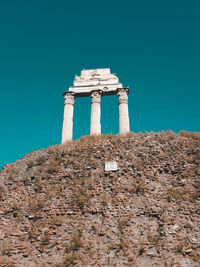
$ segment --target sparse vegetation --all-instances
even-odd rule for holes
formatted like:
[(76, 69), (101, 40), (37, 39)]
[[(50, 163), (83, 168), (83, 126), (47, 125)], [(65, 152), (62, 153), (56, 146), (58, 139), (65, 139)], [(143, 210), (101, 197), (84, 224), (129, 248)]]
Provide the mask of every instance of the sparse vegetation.
[(77, 254), (73, 253), (70, 253), (72, 254), (67, 255), (61, 263), (58, 263), (53, 266), (56, 267), (66, 267), (75, 266), (75, 265), (77, 262), (78, 258)]
[(60, 169), (60, 164), (58, 160), (50, 159), (49, 164), (48, 162), (47, 172), (51, 174), (53, 173), (57, 173)]
[(144, 163), (142, 159), (138, 158), (136, 158), (133, 163), (134, 168), (139, 169), (137, 170), (142, 170), (143, 166), (144, 168)]
[(86, 188), (79, 188), (78, 190), (74, 190), (72, 194), (72, 205), (79, 208), (79, 209), (83, 210), (85, 206), (86, 207), (89, 203), (89, 196), (87, 190), (84, 189)]
[(1, 254), (4, 256), (11, 256), (12, 254), (13, 248), (13, 244), (11, 240), (8, 240), (4, 242), (3, 243), (1, 246)]
[(109, 198), (107, 194), (106, 193), (102, 193), (104, 194), (101, 194), (100, 200), (101, 198), (101, 203), (105, 208), (107, 206), (109, 202)]
[[(0, 232), (0, 265), (7, 266), (29, 266), (31, 261), (38, 266), (42, 266), (48, 263), (55, 267), (104, 265), (113, 266), (121, 264), (135, 266), (143, 264), (147, 260), (152, 266), (157, 265), (175, 266), (180, 258), (181, 266), (185, 264), (196, 265), (200, 258), (199, 242), (200, 238), (199, 220), (200, 180), (200, 139), (198, 133), (181, 132), (177, 135), (171, 131), (157, 133), (131, 133), (127, 135), (108, 135), (83, 137), (79, 140), (37, 151), (32, 152), (16, 162), (5, 166), (0, 173), (0, 197), (1, 201)], [(118, 170), (114, 172), (104, 172), (104, 163), (108, 160), (116, 160), (118, 164)]]
[(43, 164), (44, 163), (46, 159), (44, 155), (42, 155), (38, 157), (36, 161), (38, 165), (39, 164)]
[(138, 255), (141, 255), (139, 256), (144, 255), (142, 254), (146, 251), (145, 250), (144, 246), (140, 246), (138, 253)]
[(34, 161), (35, 160), (31, 159), (27, 161), (27, 164), (28, 168), (32, 168), (34, 165)]
[(82, 237), (82, 233), (79, 231), (80, 232), (76, 233), (73, 235), (71, 240), (70, 241), (70, 249), (73, 251), (77, 251), (83, 246)]
[(6, 189), (1, 183), (0, 185), (0, 200), (2, 200), (6, 193)]
[(153, 233), (149, 232), (147, 236), (148, 241), (152, 244), (155, 245), (157, 245), (160, 239), (160, 235), (157, 233)]
[(134, 179), (134, 181), (132, 183), (130, 188), (128, 188), (128, 191), (132, 194), (143, 194), (145, 191), (146, 187), (145, 182), (141, 179)]

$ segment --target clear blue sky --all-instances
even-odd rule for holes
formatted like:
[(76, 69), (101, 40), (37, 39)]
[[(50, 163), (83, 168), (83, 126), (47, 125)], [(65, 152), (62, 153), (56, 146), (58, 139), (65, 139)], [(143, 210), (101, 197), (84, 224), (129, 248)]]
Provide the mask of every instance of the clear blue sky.
[[(123, 85), (130, 87), (129, 102), (130, 122), (132, 131), (157, 131), (171, 129), (177, 132), (182, 129), (190, 131), (200, 131), (200, 1), (187, 0), (143, 0), (139, 1), (131, 0), (118, 1), (110, 0), (93, 1), (41, 0), (0, 0), (0, 126), (0, 166), (16, 160), (28, 152), (60, 143), (63, 113), (63, 100), (62, 93), (72, 85), (75, 74), (80, 74), (81, 69), (99, 68), (110, 67), (113, 73), (117, 73)], [(117, 97), (103, 97), (102, 102), (102, 133), (118, 133), (118, 110)], [(89, 134), (90, 114), (90, 98), (76, 100), (74, 124), (74, 138)]]

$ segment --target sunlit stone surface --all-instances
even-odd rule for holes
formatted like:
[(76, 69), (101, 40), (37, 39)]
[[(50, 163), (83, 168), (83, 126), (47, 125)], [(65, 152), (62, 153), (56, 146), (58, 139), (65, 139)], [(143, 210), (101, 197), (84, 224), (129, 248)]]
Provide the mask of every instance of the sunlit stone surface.
[(69, 90), (76, 93), (80, 96), (85, 96), (89, 95), (91, 91), (97, 90), (101, 90), (104, 94), (104, 95), (115, 94), (116, 90), (123, 87), (121, 83), (119, 83), (119, 80), (116, 74), (112, 74), (111, 75), (109, 67), (104, 69), (100, 69), (82, 70), (80, 76), (75, 75), (74, 86), (70, 87)]
[(104, 170), (107, 171), (117, 171), (118, 167), (118, 165), (116, 161), (108, 161), (104, 163), (106, 164), (105, 165)]

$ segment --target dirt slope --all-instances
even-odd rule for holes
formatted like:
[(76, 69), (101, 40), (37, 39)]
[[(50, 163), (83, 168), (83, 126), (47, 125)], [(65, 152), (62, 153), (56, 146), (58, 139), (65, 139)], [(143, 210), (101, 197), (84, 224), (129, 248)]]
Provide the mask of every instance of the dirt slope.
[[(74, 141), (65, 145), (54, 146), (44, 150), (34, 151), (12, 164), (5, 165), (0, 173), (0, 266), (60, 266), (160, 266), (166, 267), (173, 266), (200, 266), (200, 137), (199, 133), (180, 132), (177, 136), (172, 131), (158, 133), (130, 134), (123, 136), (104, 135), (100, 137), (85, 137), (78, 141)], [(104, 162), (115, 159), (118, 163), (118, 172), (104, 172)]]

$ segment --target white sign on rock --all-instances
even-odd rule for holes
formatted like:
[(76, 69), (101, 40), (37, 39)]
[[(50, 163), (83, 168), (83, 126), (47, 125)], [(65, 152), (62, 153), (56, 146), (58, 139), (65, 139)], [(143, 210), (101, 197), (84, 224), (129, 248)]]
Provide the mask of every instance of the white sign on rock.
[(117, 171), (118, 167), (118, 166), (116, 161), (108, 161), (106, 162), (105, 163), (105, 171)]

